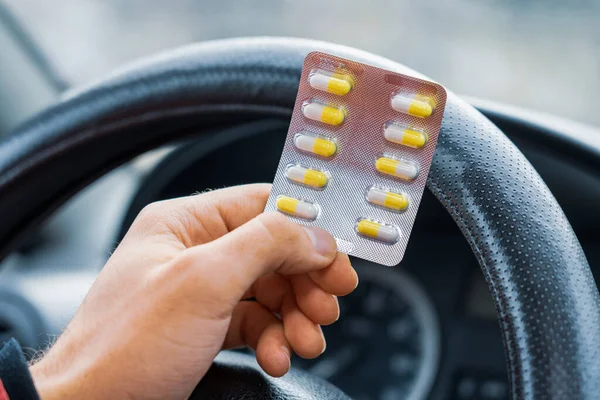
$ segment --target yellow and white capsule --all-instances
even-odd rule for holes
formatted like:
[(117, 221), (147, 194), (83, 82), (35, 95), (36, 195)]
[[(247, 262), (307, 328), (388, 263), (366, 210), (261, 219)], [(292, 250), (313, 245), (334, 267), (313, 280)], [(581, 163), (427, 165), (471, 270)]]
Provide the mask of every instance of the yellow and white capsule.
[(320, 69), (313, 69), (309, 75), (308, 80), (311, 87), (315, 89), (342, 96), (350, 92), (353, 86), (353, 82), (351, 76), (343, 72), (343, 70), (338, 70), (334, 72)]
[(419, 171), (419, 167), (414, 163), (410, 161), (400, 159), (396, 159), (387, 157), (381, 157), (376, 160), (375, 165), (376, 168), (379, 172), (397, 177), (406, 180), (414, 180), (418, 175)]
[(398, 92), (393, 95), (390, 102), (392, 109), (399, 112), (422, 118), (429, 117), (433, 112), (435, 107), (435, 103), (431, 97), (408, 92)]
[(395, 122), (390, 122), (386, 124), (385, 123), (383, 131), (385, 139), (391, 142), (418, 149), (424, 146), (427, 140), (427, 135), (421, 130), (402, 124)]
[(330, 157), (336, 154), (338, 150), (337, 143), (333, 140), (321, 137), (305, 132), (299, 132), (294, 137), (294, 144), (298, 149), (325, 157)]
[(279, 211), (292, 216), (312, 221), (316, 219), (319, 213), (318, 207), (314, 204), (309, 202), (286, 196), (278, 196), (276, 202), (276, 206)]
[(289, 165), (286, 170), (286, 177), (292, 181), (308, 186), (319, 189), (325, 187), (328, 181), (328, 176), (323, 172), (316, 170), (303, 167), (299, 165)]
[(344, 107), (339, 106), (329, 103), (324, 103), (313, 100), (309, 100), (304, 103), (302, 107), (302, 111), (305, 117), (317, 121), (327, 124), (337, 126), (344, 122), (346, 115), (346, 111)]
[(362, 219), (357, 222), (356, 227), (356, 231), (361, 235), (369, 238), (374, 239), (390, 244), (396, 243), (400, 236), (399, 230), (395, 227), (391, 225), (380, 223), (372, 220), (366, 219)]
[(408, 207), (409, 203), (408, 196), (400, 193), (397, 193), (374, 186), (373, 186), (368, 189), (366, 197), (369, 202), (378, 206), (384, 207), (391, 210), (396, 211), (404, 211)]

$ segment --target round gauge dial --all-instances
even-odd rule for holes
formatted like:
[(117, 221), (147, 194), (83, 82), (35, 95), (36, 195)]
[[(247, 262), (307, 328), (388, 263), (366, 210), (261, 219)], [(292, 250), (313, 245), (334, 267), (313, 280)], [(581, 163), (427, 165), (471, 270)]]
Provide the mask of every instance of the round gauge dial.
[(295, 356), (292, 360), (292, 365), (328, 380), (357, 400), (378, 399), (423, 399), (428, 395), (436, 373), (439, 354), (439, 332), (433, 308), (424, 291), (407, 275), (400, 270), (383, 267), (361, 260), (354, 259), (353, 264), (360, 276), (360, 284), (352, 294), (339, 299), (341, 312), (339, 321), (323, 328), (327, 343), (327, 349), (320, 357), (308, 361)]

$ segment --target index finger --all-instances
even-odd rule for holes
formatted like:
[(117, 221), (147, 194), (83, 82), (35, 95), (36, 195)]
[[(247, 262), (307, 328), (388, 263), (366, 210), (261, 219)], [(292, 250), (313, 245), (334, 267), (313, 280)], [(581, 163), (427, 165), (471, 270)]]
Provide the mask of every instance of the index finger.
[(164, 229), (176, 235), (187, 248), (212, 241), (217, 239), (247, 222), (263, 212), (270, 192), (271, 184), (250, 184), (221, 189), (190, 196), (161, 201), (148, 205), (140, 214), (132, 226), (135, 230), (153, 233), (158, 229)]

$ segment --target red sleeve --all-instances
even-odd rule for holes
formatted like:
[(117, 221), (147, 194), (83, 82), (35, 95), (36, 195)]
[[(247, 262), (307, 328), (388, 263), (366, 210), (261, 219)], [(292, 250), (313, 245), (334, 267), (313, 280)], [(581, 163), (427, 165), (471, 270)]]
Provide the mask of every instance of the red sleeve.
[(1, 378), (0, 381), (0, 400), (10, 400), (2, 382)]

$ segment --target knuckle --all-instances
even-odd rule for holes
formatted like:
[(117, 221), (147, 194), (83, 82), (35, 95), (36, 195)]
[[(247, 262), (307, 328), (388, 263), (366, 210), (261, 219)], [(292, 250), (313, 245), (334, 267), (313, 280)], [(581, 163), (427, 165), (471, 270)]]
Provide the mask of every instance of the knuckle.
[(163, 202), (154, 202), (145, 206), (140, 212), (136, 218), (134, 224), (141, 227), (143, 230), (147, 230), (157, 225), (161, 224), (164, 219), (163, 216), (165, 207)]
[(153, 202), (148, 204), (143, 208), (139, 214), (139, 218), (142, 219), (150, 219), (155, 217), (160, 214), (164, 207), (164, 202)]
[(164, 224), (163, 225), (164, 219), (160, 217), (163, 212), (163, 205), (159, 203), (150, 203), (141, 210), (132, 224), (128, 232), (128, 236), (141, 237), (154, 236), (152, 235), (166, 231)]
[(152, 236), (165, 234), (175, 238), (187, 248), (192, 244), (188, 234), (193, 224), (191, 221), (193, 217), (186, 208), (178, 205), (171, 200), (163, 200), (165, 201), (154, 202), (147, 205), (141, 210), (132, 226), (134, 232), (143, 236), (147, 235)]

